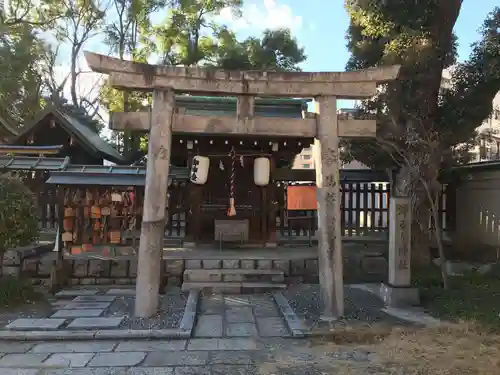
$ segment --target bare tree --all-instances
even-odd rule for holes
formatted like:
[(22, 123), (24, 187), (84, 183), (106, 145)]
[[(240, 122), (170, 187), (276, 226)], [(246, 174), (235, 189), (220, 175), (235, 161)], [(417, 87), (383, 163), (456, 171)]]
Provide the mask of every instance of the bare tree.
[(56, 24), (55, 35), (58, 41), (70, 44), (70, 91), (71, 99), (74, 105), (79, 106), (83, 105), (77, 91), (77, 81), (80, 74), (78, 63), (79, 56), (85, 43), (101, 31), (101, 27), (103, 24), (106, 10), (109, 5), (105, 0), (88, 0), (84, 1), (72, 0), (62, 0), (59, 2), (55, 2), (53, 6), (59, 8), (62, 15)]

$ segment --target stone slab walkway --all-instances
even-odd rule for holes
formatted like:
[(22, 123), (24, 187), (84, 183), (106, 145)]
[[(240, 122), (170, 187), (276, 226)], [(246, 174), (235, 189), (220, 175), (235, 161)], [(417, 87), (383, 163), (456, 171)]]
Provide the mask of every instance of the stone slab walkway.
[(155, 338), (190, 337), (194, 326), (198, 296), (198, 292), (183, 293), (178, 289), (174, 289), (161, 296), (159, 310), (157, 314), (147, 319), (135, 318), (133, 314), (135, 298), (135, 289), (90, 289), (80, 288), (63, 290), (50, 300), (53, 312), (45, 318), (22, 318), (11, 321), (0, 332), (0, 339), (16, 340), (66, 340), (70, 339), (77, 340), (123, 338), (145, 338), (149, 336)]
[[(5, 375), (159, 375), (272, 375), (300, 375), (341, 374), (346, 362), (350, 365), (353, 375), (366, 374), (368, 369), (373, 370), (380, 366), (377, 360), (371, 353), (351, 347), (342, 347), (294, 339), (272, 338), (264, 339), (234, 338), (195, 338), (188, 340), (131, 341), (81, 342), (10, 343), (0, 342), (0, 374)], [(385, 374), (381, 371), (377, 374)]]
[(202, 296), (199, 305), (197, 321), (194, 332), (194, 337), (220, 338), (225, 337), (289, 337), (290, 333), (278, 307), (275, 302), (272, 294), (230, 295), (213, 294), (211, 295)]

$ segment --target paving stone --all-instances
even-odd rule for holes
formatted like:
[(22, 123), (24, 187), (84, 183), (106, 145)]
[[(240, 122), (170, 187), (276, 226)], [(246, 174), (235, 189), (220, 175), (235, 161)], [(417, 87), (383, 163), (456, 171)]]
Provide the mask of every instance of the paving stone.
[[(48, 354), (8, 354), (1, 358), (0, 359), (0, 367), (24, 367), (37, 366), (42, 364), (44, 360), (48, 357)], [(3, 374), (2, 370), (0, 370), (0, 374), (4, 375)]]
[(226, 327), (226, 336), (233, 337), (254, 337), (258, 336), (257, 328), (256, 327), (254, 323), (228, 323)]
[(186, 260), (186, 269), (201, 269), (202, 267), (201, 260)]
[(63, 290), (57, 293), (55, 297), (68, 297), (85, 296), (89, 296), (94, 295), (98, 293), (98, 289), (66, 289), (68, 290)]
[(17, 319), (12, 322), (5, 327), (6, 329), (17, 330), (56, 330), (64, 324), (66, 320), (64, 319), (53, 319), (49, 318), (35, 319), (30, 319), (25, 318), (21, 319)]
[(118, 327), (125, 318), (123, 317), (100, 317), (98, 318), (78, 318), (76, 319), (68, 325), (68, 328), (114, 328)]
[(114, 301), (117, 297), (114, 295), (96, 295), (94, 296), (79, 296), (73, 299), (72, 302), (82, 302), (89, 303), (89, 302), (93, 303), (106, 302), (114, 302)]
[(210, 362), (212, 364), (225, 364), (246, 365), (252, 365), (255, 361), (253, 356), (253, 352), (249, 351), (217, 351), (211, 353)]
[(205, 269), (217, 269), (221, 268), (222, 264), (222, 261), (220, 260), (203, 260), (202, 262), (204, 270)]
[(24, 353), (28, 351), (32, 348), (33, 348), (34, 344), (29, 343), (9, 342), (0, 342), (0, 353), (6, 353), (4, 354), (15, 353)]
[(126, 352), (118, 353), (97, 353), (88, 365), (90, 367), (118, 367), (135, 366), (142, 362), (146, 356), (146, 352)]
[(229, 323), (245, 323), (254, 322), (254, 317), (253, 313), (252, 308), (248, 307), (241, 307), (239, 308), (233, 308), (226, 310), (226, 318)]
[(174, 375), (174, 368), (162, 367), (131, 367), (124, 375)]
[(249, 299), (248, 296), (231, 295), (227, 295), (223, 297), (224, 301), (224, 303), (228, 309), (235, 308), (240, 308), (251, 307), (251, 304)]
[(217, 339), (213, 338), (209, 339), (203, 339), (191, 339), (188, 343), (188, 350), (199, 351), (231, 350), (255, 350), (257, 347), (255, 340), (251, 339), (241, 338), (227, 338)]
[(68, 318), (89, 317), (97, 317), (101, 315), (104, 311), (104, 309), (78, 309), (76, 310), (60, 310), (55, 313), (50, 317), (53, 318)]
[(258, 306), (254, 308), (254, 313), (256, 317), (280, 317), (280, 313), (277, 307), (275, 306)]
[(191, 351), (169, 352), (161, 352), (157, 351), (148, 353), (144, 361), (143, 366), (151, 366), (155, 367), (168, 366), (199, 366), (206, 365), (208, 361), (209, 353), (208, 351)]
[(95, 354), (93, 353), (54, 353), (43, 363), (46, 365), (54, 366), (77, 367), (85, 367)]
[(222, 337), (223, 333), (223, 329), (222, 316), (220, 315), (203, 315), (198, 317), (195, 329), (194, 337)]
[(199, 339), (193, 339), (189, 340), (187, 348), (189, 350), (218, 350), (218, 340), (220, 339), (214, 338), (209, 338), (205, 339), (201, 338)]
[(137, 291), (133, 288), (125, 288), (123, 289), (109, 289), (106, 293), (106, 295), (117, 296), (135, 296), (136, 292)]
[(289, 333), (282, 318), (280, 317), (258, 317), (257, 320), (257, 326), (262, 337), (280, 337), (288, 335)]
[(254, 375), (258, 373), (257, 367), (253, 366), (229, 365), (213, 365), (211, 371), (211, 375), (225, 375), (229, 374), (234, 375)]
[[(175, 375), (211, 375), (212, 373), (209, 367), (203, 366), (184, 366), (180, 367), (176, 367), (175, 370)], [(225, 374), (228, 375), (230, 374)]]
[(218, 349), (221, 350), (257, 350), (257, 344), (254, 339), (240, 338), (224, 338), (218, 340)]
[(123, 352), (138, 351), (142, 352), (163, 351), (180, 351), (185, 349), (186, 345), (186, 340), (156, 341), (151, 341), (139, 340), (137, 341), (126, 341), (119, 344), (115, 350), (115, 352)]
[(11, 368), (2, 368), (1, 371), (1, 375), (40, 375), (39, 369), (29, 369)]
[(84, 302), (69, 302), (69, 303), (62, 307), (60, 308), (63, 309), (67, 309), (71, 310), (76, 309), (104, 309), (108, 308), (111, 304), (111, 302), (88, 302), (90, 303)]
[(83, 342), (63, 342), (41, 343), (35, 346), (29, 353), (84, 353), (110, 352), (114, 349), (117, 344), (116, 342), (106, 341), (87, 341)]
[(223, 268), (228, 269), (235, 269), (239, 268), (239, 260), (223, 260)]
[(222, 295), (214, 295), (210, 296), (204, 296), (201, 298), (200, 307), (200, 312), (203, 314), (222, 314), (224, 310), (224, 301)]

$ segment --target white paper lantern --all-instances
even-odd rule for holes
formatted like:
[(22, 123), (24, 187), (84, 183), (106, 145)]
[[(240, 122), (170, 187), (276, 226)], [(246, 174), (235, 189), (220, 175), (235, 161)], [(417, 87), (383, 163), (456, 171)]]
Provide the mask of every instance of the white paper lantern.
[(206, 183), (207, 181), (210, 161), (208, 157), (198, 155), (193, 157), (190, 174), (190, 181), (195, 184), (202, 185)]
[(259, 157), (254, 160), (254, 183), (258, 186), (265, 186), (269, 184), (270, 178), (270, 159), (263, 157)]

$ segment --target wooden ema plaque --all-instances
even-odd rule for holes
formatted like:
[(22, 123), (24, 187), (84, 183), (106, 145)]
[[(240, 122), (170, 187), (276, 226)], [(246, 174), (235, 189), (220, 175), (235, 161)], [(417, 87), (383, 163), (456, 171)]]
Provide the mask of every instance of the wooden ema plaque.
[(316, 186), (287, 186), (287, 210), (317, 210), (317, 203)]

